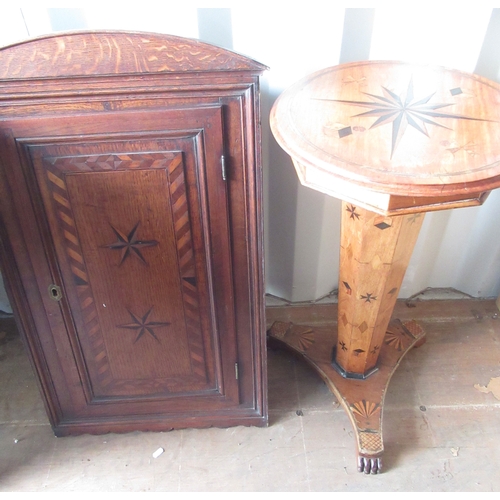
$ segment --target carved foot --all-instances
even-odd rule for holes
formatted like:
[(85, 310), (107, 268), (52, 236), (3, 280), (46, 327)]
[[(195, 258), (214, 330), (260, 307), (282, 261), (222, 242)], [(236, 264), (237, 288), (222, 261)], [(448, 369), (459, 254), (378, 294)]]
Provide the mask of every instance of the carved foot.
[(382, 471), (382, 459), (379, 457), (368, 457), (358, 456), (358, 472), (363, 472), (366, 474), (380, 474)]

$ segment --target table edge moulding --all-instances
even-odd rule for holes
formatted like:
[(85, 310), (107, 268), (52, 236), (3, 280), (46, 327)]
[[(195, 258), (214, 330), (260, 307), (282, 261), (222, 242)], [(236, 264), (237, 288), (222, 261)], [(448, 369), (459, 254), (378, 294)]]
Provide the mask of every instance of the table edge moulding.
[(140, 431), (160, 431), (189, 427), (249, 425), (265, 426), (268, 422), (263, 246), (261, 139), (259, 78), (267, 67), (247, 57), (200, 41), (170, 35), (119, 31), (77, 31), (47, 35), (0, 48), (0, 262), (9, 298), (38, 382), (51, 425), (56, 435)]
[(384, 398), (391, 377), (405, 354), (425, 341), (425, 332), (416, 321), (400, 321), (391, 315), (426, 211), (482, 205), (491, 190), (500, 187), (500, 85), (480, 76), (445, 68), (394, 61), (361, 61), (327, 68), (306, 76), (281, 94), (270, 112), (270, 126), (276, 141), (290, 156), (302, 184), (342, 200), (338, 318), (336, 330), (275, 322), (268, 332), (269, 336), (297, 352), (317, 370), (337, 397), (350, 418), (356, 435), (359, 472), (378, 474), (382, 469), (382, 417)]

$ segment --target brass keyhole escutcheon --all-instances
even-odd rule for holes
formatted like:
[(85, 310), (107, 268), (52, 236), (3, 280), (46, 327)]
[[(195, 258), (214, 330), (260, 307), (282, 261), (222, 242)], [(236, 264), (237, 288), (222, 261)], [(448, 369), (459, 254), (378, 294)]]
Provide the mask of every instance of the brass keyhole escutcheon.
[(56, 285), (52, 284), (48, 286), (48, 289), (50, 298), (53, 300), (58, 302), (62, 299), (62, 295), (60, 287)]

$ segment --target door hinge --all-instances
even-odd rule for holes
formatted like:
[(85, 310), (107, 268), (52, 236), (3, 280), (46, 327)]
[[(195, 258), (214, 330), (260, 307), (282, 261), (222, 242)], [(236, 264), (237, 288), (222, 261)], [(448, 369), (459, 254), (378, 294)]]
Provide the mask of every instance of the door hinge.
[(227, 178), (226, 164), (225, 161), (225, 157), (223, 154), (221, 157), (221, 166), (222, 178), (225, 182)]
[(237, 381), (239, 378), (239, 370), (238, 363), (235, 363), (235, 377)]

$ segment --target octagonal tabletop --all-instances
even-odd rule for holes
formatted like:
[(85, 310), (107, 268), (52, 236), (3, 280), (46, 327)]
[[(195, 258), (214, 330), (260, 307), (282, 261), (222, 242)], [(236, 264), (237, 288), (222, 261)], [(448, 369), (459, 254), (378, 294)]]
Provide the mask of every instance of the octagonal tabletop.
[(481, 204), (491, 190), (500, 186), (500, 85), (479, 76), (446, 68), (385, 61), (367, 61), (340, 65), (322, 70), (308, 76), (287, 89), (277, 100), (271, 112), (271, 129), (280, 146), (291, 156), (301, 182), (305, 185), (380, 213), (391, 215)]

